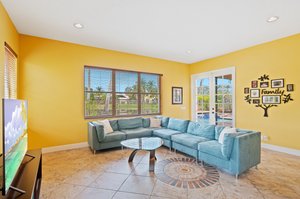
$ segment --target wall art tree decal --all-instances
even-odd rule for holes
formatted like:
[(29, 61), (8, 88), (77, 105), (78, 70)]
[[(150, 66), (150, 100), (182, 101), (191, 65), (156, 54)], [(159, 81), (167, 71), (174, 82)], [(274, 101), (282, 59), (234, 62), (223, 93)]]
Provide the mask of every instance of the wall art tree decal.
[[(269, 75), (264, 74), (257, 79), (259, 80), (255, 80), (251, 81), (250, 89), (249, 87), (245, 88), (244, 89), (245, 98), (244, 99), (247, 103), (252, 104), (256, 107), (262, 108), (264, 111), (264, 117), (268, 117), (268, 110), (272, 107), (277, 107), (282, 104), (280, 103), (282, 102), (285, 104), (293, 100), (290, 92), (294, 92), (293, 87), (294, 89), (293, 84), (287, 84), (290, 86), (286, 89), (285, 87), (283, 78), (279, 79), (273, 79), (270, 81)], [(292, 89), (289, 89), (289, 87), (292, 88)]]

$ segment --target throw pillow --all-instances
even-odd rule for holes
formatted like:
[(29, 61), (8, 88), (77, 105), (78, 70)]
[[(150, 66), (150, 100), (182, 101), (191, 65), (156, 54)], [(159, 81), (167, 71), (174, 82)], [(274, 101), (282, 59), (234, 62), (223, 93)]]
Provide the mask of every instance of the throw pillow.
[(224, 135), (227, 134), (237, 134), (236, 128), (225, 127), (221, 132), (218, 140), (219, 143), (222, 144), (224, 143)]
[(109, 121), (109, 120), (105, 119), (106, 120), (103, 120), (97, 122), (103, 125), (104, 133), (105, 135), (113, 132), (113, 130)]
[(161, 128), (161, 120), (158, 118), (150, 118), (150, 128)]

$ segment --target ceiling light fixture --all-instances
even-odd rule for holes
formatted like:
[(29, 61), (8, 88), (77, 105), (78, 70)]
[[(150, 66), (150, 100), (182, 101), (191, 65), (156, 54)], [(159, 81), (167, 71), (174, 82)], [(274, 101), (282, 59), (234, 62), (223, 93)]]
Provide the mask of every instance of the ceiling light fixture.
[(73, 26), (78, 29), (83, 29), (85, 27), (80, 23), (74, 23)]
[(268, 22), (270, 23), (273, 22), (277, 21), (279, 18), (278, 16), (272, 16), (268, 18), (267, 21)]
[(186, 53), (190, 54), (192, 51), (191, 50), (187, 50)]

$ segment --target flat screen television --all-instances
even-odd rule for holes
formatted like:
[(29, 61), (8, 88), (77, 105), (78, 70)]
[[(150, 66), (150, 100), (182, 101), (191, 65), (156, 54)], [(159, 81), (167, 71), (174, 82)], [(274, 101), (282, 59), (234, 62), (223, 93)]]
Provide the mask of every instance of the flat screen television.
[(2, 150), (2, 158), (3, 162), (2, 169), (2, 195), (6, 195), (14, 179), (20, 166), (27, 151), (27, 138), (28, 140), (27, 131), (27, 101), (23, 100), (9, 99), (2, 99), (3, 123), (3, 134), (2, 141), (3, 145)]

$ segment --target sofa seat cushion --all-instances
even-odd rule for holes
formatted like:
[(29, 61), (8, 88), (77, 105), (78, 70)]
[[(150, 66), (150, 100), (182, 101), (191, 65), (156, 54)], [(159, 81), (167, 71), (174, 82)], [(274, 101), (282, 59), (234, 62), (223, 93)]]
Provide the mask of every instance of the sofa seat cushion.
[(115, 132), (105, 135), (105, 136), (102, 142), (108, 142), (121, 141), (126, 139), (126, 134), (120, 131), (113, 131)]
[(198, 143), (202, 142), (209, 141), (209, 139), (186, 133), (181, 133), (183, 134), (176, 134), (171, 136), (171, 139), (172, 141), (186, 146), (197, 150), (198, 148)]
[(132, 129), (122, 130), (126, 135), (126, 139), (138, 138), (143, 137), (151, 137), (152, 135), (152, 130), (147, 128), (135, 128), (137, 129)]
[[(198, 144), (198, 149), (199, 151), (216, 157), (221, 159), (228, 160), (228, 158), (223, 156), (222, 151), (222, 145), (216, 140), (210, 140), (212, 141), (202, 142)], [(200, 157), (199, 157), (200, 159), (202, 158)]]
[(182, 132), (169, 129), (156, 129), (158, 130), (153, 130), (153, 135), (159, 137), (163, 138), (164, 139), (171, 140), (171, 136), (173, 135), (182, 133)]

